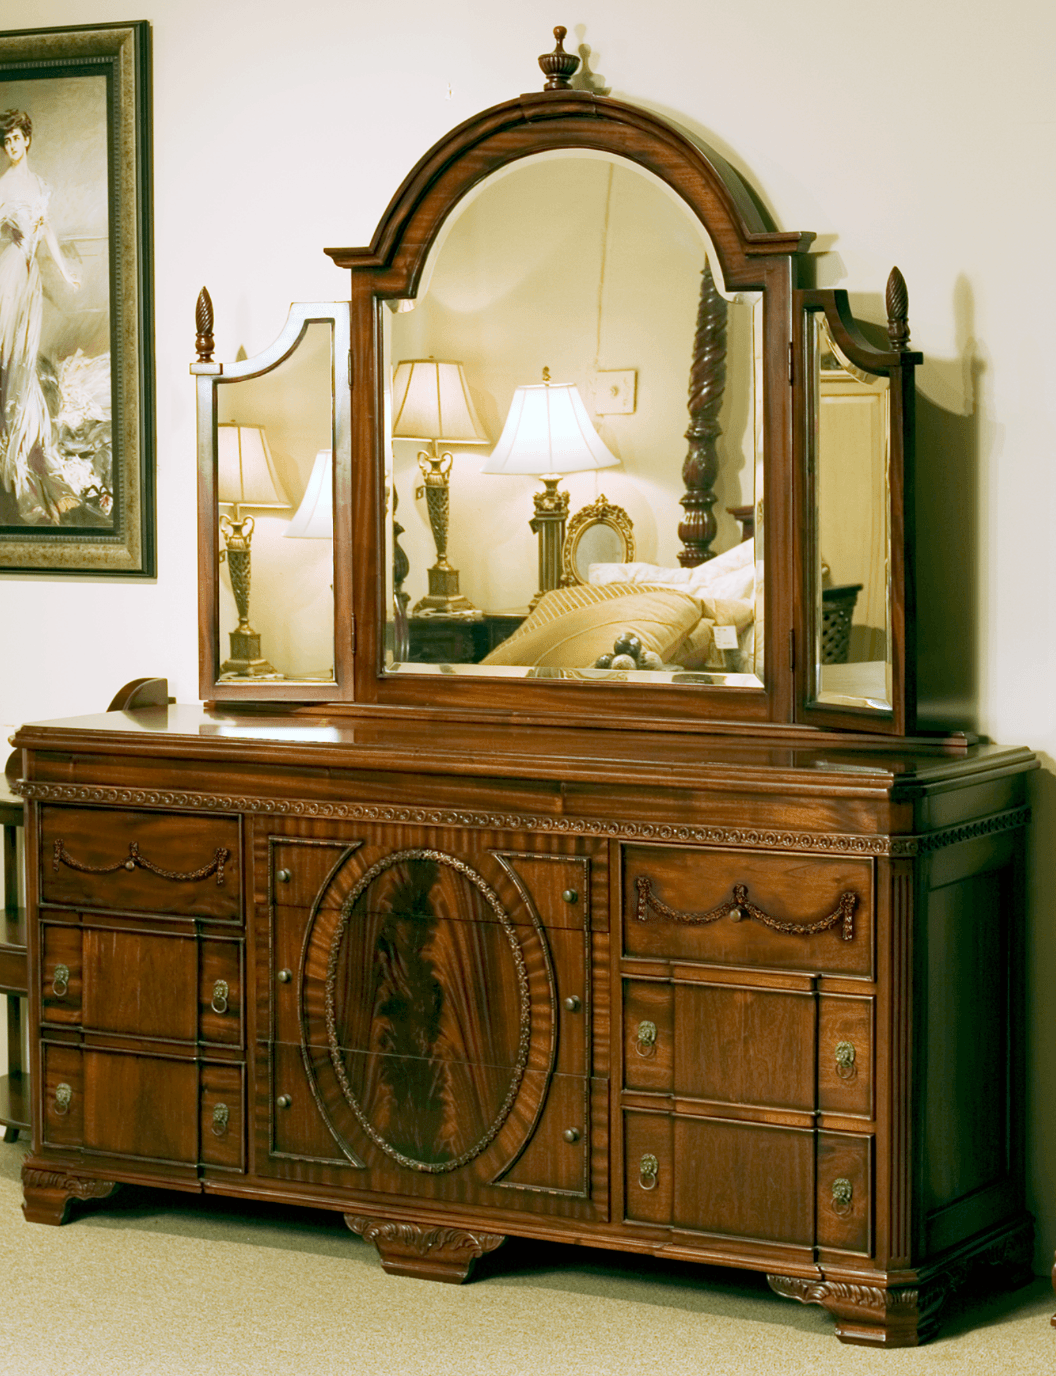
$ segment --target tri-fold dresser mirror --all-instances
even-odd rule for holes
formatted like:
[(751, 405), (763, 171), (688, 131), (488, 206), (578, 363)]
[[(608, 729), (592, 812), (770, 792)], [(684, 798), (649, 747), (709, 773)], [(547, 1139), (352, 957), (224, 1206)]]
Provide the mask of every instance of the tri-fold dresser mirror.
[[(398, 190), (369, 247), (326, 250), (351, 275), (348, 303), (293, 307), (285, 329), (265, 355), (232, 365), (211, 360), (211, 303), (199, 301), (199, 427), (202, 697), (212, 701), (323, 702), (601, 722), (808, 724), (904, 735), (916, 726), (909, 559), (915, 353), (910, 352), (906, 287), (896, 269), (887, 288), (888, 339), (878, 348), (851, 319), (845, 292), (811, 287), (810, 234), (775, 231), (739, 174), (706, 147), (650, 112), (565, 86), (513, 100), (467, 121), (427, 153)], [(312, 465), (327, 450), (331, 509), (313, 541), (286, 528), (299, 508), (325, 501)], [(630, 539), (605, 543), (600, 522), (572, 573), (565, 544), (600, 502), (623, 513), (608, 529)], [(642, 647), (630, 663), (613, 652), (621, 637)], [(240, 488), (227, 452), (241, 442)], [(239, 588), (252, 561), (252, 607)]]

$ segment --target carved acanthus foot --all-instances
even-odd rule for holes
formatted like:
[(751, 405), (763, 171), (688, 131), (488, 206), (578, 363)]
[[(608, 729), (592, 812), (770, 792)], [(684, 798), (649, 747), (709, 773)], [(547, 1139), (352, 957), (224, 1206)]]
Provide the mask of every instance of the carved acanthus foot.
[(377, 1247), (384, 1271), (392, 1274), (459, 1284), (466, 1280), (477, 1258), (496, 1249), (506, 1240), (504, 1235), (471, 1232), (444, 1226), (430, 1227), (406, 1222), (388, 1221), (346, 1213), (344, 1220), (349, 1229)]
[(25, 1164), (21, 1172), (24, 1200), (22, 1208), (27, 1221), (58, 1226), (65, 1222), (70, 1201), (106, 1198), (116, 1190), (117, 1182), (75, 1176), (63, 1171), (47, 1171)]
[(837, 1320), (836, 1335), (842, 1342), (857, 1345), (891, 1347), (917, 1346), (933, 1336), (937, 1328), (937, 1316), (947, 1292), (946, 1285), (938, 1280), (917, 1288), (889, 1288), (837, 1281), (820, 1281), (767, 1274), (767, 1279), (771, 1289), (777, 1294), (806, 1303), (817, 1303), (826, 1308)]

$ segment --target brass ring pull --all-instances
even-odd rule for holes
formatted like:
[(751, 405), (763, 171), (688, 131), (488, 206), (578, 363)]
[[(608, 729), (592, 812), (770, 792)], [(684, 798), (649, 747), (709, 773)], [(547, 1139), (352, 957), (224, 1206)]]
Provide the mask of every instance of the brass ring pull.
[(70, 969), (64, 964), (58, 964), (55, 968), (52, 980), (52, 993), (57, 998), (63, 998), (68, 991)]
[(229, 1110), (227, 1105), (223, 1103), (218, 1103), (214, 1106), (212, 1118), (212, 1133), (219, 1138), (226, 1134), (229, 1121)]
[(72, 1087), (64, 1082), (57, 1085), (55, 1091), (55, 1113), (61, 1117), (68, 1113), (73, 1094)]
[(656, 1054), (657, 1028), (653, 1021), (643, 1020), (638, 1025), (635, 1047), (637, 1055), (643, 1058), (653, 1058)]
[(640, 1187), (644, 1190), (652, 1190), (656, 1188), (659, 1168), (659, 1162), (655, 1155), (648, 1153), (642, 1156), (640, 1163)]
[(214, 1013), (222, 1015), (228, 1011), (229, 984), (222, 979), (215, 982), (210, 1005)]
[(838, 1178), (833, 1181), (831, 1206), (834, 1213), (841, 1217), (845, 1217), (850, 1214), (852, 1207), (853, 1188), (851, 1182), (845, 1178)]
[(855, 1078), (857, 1074), (856, 1061), (856, 1050), (852, 1042), (842, 1041), (835, 1046), (836, 1073), (838, 1077), (846, 1081)]

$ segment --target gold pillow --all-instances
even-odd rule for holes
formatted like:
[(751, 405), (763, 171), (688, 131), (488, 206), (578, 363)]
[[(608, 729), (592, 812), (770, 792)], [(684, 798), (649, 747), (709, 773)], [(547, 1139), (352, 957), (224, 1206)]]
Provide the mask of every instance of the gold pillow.
[(697, 599), (675, 589), (631, 584), (579, 585), (546, 593), (521, 627), (482, 661), (486, 664), (533, 667), (589, 668), (601, 654), (612, 653), (614, 640), (626, 629), (639, 636), (644, 648), (653, 650), (663, 660), (701, 618), (701, 604)]

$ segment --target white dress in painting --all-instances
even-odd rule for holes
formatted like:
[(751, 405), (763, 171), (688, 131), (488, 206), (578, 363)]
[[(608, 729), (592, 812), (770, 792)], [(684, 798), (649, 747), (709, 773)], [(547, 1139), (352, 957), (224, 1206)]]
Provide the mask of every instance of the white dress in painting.
[(47, 232), (47, 217), (50, 188), (37, 177), (38, 194), (28, 199), (0, 198), (0, 483), (15, 496), (20, 520), (28, 524), (59, 523), (65, 512), (79, 505), (80, 499), (62, 473), (64, 465), (37, 370), (43, 308), (41, 275), (36, 256), (38, 245)]

